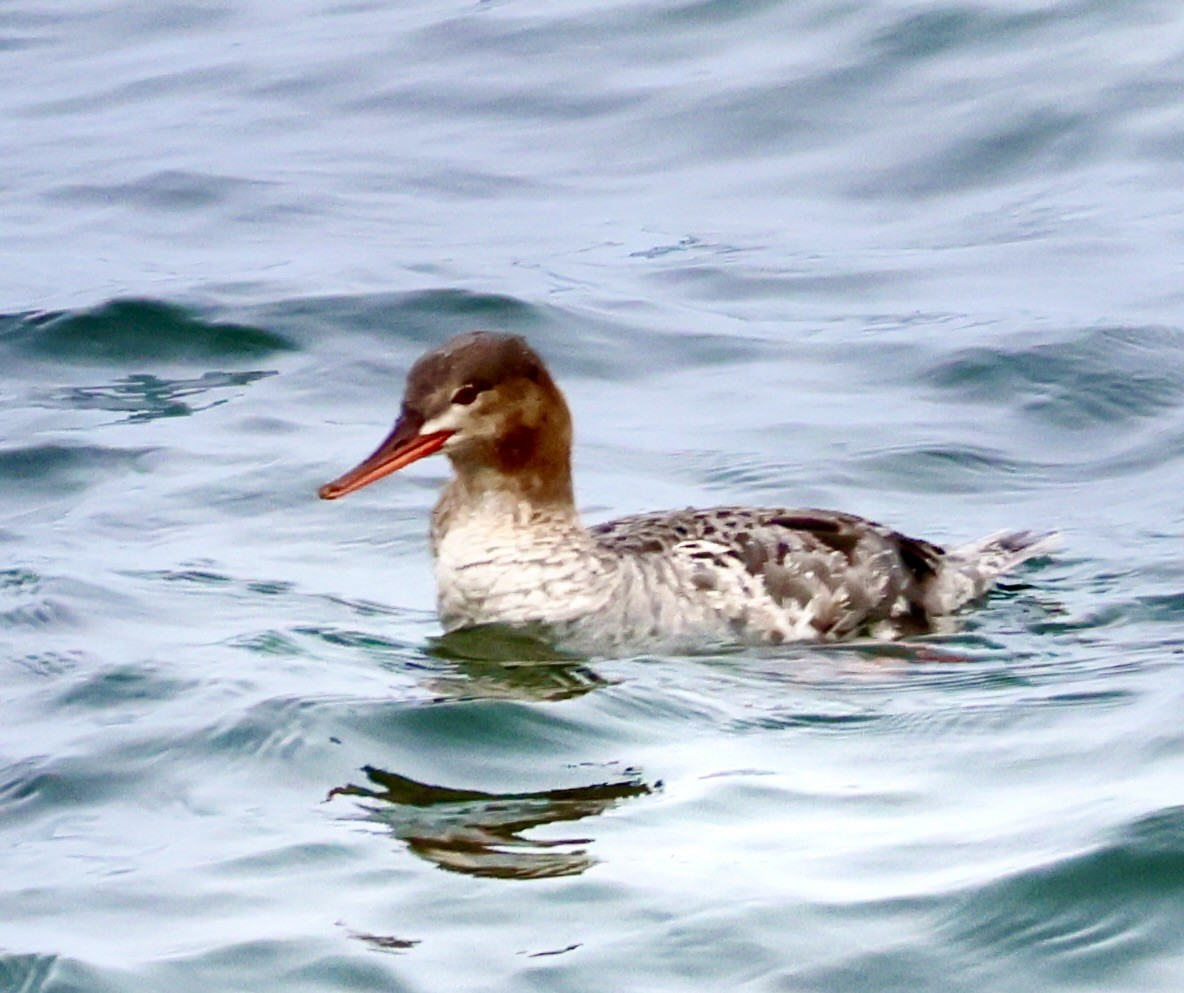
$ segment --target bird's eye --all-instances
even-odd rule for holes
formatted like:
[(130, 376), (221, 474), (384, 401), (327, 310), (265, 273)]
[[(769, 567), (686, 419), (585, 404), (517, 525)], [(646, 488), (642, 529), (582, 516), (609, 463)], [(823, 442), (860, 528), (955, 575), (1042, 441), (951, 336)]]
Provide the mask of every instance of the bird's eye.
[(466, 406), (472, 404), (480, 393), (481, 389), (476, 384), (465, 384), (456, 390), (451, 399), (452, 404)]

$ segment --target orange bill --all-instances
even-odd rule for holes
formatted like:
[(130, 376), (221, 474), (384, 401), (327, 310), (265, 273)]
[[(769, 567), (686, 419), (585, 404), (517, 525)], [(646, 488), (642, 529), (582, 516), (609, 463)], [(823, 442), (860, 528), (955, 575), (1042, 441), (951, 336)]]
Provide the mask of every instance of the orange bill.
[(390, 434), (368, 458), (335, 480), (324, 485), (318, 491), (320, 498), (327, 500), (338, 499), (414, 462), (438, 452), (454, 432), (450, 431), (439, 431), (424, 435), (418, 434), (417, 425), (410, 425), (401, 418)]

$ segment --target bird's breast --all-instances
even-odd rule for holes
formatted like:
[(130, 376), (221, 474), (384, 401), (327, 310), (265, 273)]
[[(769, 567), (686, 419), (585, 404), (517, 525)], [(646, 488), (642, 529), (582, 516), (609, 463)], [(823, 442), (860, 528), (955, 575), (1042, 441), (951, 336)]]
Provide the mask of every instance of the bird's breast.
[(581, 533), (555, 528), (504, 527), (495, 522), (474, 519), (459, 524), (436, 536), (435, 547), (439, 609), (447, 629), (479, 624), (558, 624), (602, 610), (613, 594), (618, 577), (603, 556), (597, 556)]

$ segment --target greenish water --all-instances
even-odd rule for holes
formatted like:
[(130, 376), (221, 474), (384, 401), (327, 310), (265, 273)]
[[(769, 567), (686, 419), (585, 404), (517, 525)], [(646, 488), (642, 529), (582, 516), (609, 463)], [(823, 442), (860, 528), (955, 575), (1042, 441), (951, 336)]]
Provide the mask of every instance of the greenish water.
[[(1171, 5), (646, 4), (214, 4), (9, 6), (0, 12), (0, 236), (0, 667), (0, 988), (26, 991), (345, 990), (1179, 990), (1184, 972), (1184, 513), (1184, 329), (1178, 321), (1181, 19)], [(337, 505), (316, 500), (315, 489), (372, 448), (393, 420), (406, 367), (425, 348), (473, 326), (525, 333), (551, 363), (577, 418), (577, 495), (590, 521), (654, 508), (733, 503), (833, 506), (945, 543), (1008, 527), (1063, 530), (1065, 551), (1008, 579), (955, 635), (911, 645), (556, 662), (525, 640), (439, 636), (425, 529), (446, 465), (426, 461)]]

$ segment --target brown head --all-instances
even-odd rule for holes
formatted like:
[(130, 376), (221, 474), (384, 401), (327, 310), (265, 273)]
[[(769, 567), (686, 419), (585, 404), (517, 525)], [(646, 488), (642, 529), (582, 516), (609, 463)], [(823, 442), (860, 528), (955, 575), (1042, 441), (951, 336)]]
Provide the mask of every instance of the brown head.
[(400, 416), (390, 434), (365, 461), (318, 491), (323, 499), (337, 499), (430, 454), (442, 451), (451, 459), (460, 485), (468, 489), (497, 488), (513, 490), (533, 502), (572, 501), (570, 474), (571, 420), (565, 400), (538, 355), (520, 337), (486, 332), (472, 332), (455, 337), (417, 360), (408, 374)]

